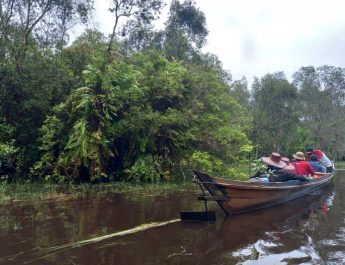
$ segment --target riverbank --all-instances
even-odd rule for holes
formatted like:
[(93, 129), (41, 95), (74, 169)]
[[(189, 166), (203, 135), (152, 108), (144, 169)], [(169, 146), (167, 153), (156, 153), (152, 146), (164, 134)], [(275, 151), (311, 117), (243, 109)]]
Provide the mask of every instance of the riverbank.
[[(129, 194), (143, 197), (160, 196), (166, 197), (173, 193), (189, 191), (198, 191), (200, 188), (191, 181), (188, 181), (180, 183), (158, 183), (153, 184), (149, 183), (137, 183), (119, 182), (96, 184), (57, 184), (35, 183), (16, 183), (12, 184), (2, 183), (0, 185), (0, 205), (15, 202), (38, 200), (43, 200), (47, 201), (52, 200), (69, 200), (83, 198), (95, 198), (104, 196), (115, 193), (127, 193)], [(336, 162), (336, 169), (345, 170), (345, 161)]]
[(197, 190), (198, 186), (194, 184), (191, 182), (175, 183), (143, 184), (119, 182), (118, 183), (96, 184), (75, 184), (65, 185), (36, 183), (22, 183), (8, 184), (4, 183), (0, 184), (0, 205), (15, 202), (38, 200), (68, 200), (84, 198), (93, 198), (102, 197), (114, 193), (124, 193), (137, 194), (143, 197), (152, 196), (168, 196), (172, 193), (181, 192), (191, 190)]

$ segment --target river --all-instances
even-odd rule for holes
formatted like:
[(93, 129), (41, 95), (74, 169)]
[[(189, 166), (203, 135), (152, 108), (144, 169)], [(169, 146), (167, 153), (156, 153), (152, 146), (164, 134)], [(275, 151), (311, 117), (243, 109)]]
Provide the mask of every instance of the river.
[(0, 225), (0, 264), (114, 264), (118, 265), (203, 264), (207, 265), (240, 264), (345, 264), (345, 171), (338, 171), (333, 179), (331, 184), (314, 194), (274, 207), (245, 214), (225, 218), (223, 212), (214, 204), (210, 206), (217, 212), (217, 221), (213, 223), (194, 223), (182, 222), (178, 219), (180, 211), (201, 210), (203, 205), (196, 200), (197, 193), (177, 192), (168, 196), (161, 196), (134, 194), (113, 194), (105, 197), (73, 200), (28, 201), (16, 202), (1, 206)]

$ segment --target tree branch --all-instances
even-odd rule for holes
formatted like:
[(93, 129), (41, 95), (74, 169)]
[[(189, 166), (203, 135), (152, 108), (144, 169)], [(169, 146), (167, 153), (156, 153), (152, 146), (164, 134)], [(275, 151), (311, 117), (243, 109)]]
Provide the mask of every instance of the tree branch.
[[(43, 10), (42, 9), (42, 13), (38, 16), (36, 18), (30, 27), (27, 27), (25, 31), (25, 38), (24, 45), (26, 46), (28, 43), (28, 39), (30, 34), (33, 30), (36, 25), (41, 21), (44, 16), (49, 10), (51, 4), (51, 0), (48, 0)], [(29, 18), (29, 13), (28, 16)]]
[(26, 2), (28, 3), (27, 10), (27, 15), (26, 19), (25, 32), (29, 27), (30, 20), (31, 6), (31, 1), (29, 0)]
[(7, 18), (4, 24), (4, 26), (7, 26), (8, 25), (10, 20), (13, 15), (13, 11), (14, 5), (15, 0), (13, 0), (9, 2), (9, 6), (8, 8), (9, 12), (8, 10), (9, 14), (7, 15), (6, 13)]
[(2, 1), (0, 1), (0, 18), (2, 22), (3, 12)]

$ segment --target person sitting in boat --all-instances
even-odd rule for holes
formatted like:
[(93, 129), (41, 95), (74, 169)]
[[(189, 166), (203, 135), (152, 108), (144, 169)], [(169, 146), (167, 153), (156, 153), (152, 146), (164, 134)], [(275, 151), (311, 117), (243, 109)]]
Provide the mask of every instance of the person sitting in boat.
[(296, 161), (292, 163), (295, 169), (294, 173), (298, 175), (310, 176), (315, 174), (315, 171), (311, 165), (307, 162), (305, 158), (304, 153), (299, 151), (292, 155), (294, 159), (295, 157)]
[(296, 171), (291, 171), (294, 173), (298, 175), (303, 175), (309, 177), (313, 177), (314, 175), (318, 177), (321, 176), (329, 175), (330, 173), (325, 172), (327, 173), (319, 172), (315, 171), (308, 161), (306, 161), (305, 157), (303, 152), (296, 152), (293, 156), (296, 160), (295, 162), (291, 163), (294, 166), (295, 170)]
[(310, 164), (316, 172), (324, 172), (322, 173), (326, 172), (326, 168), (319, 162), (319, 159), (317, 155), (313, 154), (310, 156), (310, 160), (309, 162)]
[(305, 177), (296, 175), (296, 173), (292, 172), (294, 168), (290, 163), (287, 163), (288, 158), (286, 158), (282, 157), (279, 153), (275, 152), (274, 152), (268, 157), (262, 157), (261, 160), (263, 163), (267, 165), (267, 172), (269, 176), (269, 181), (272, 182), (282, 182), (286, 181), (295, 180), (301, 181), (303, 182), (308, 180)]
[(326, 156), (324, 152), (319, 149), (314, 149), (313, 147), (309, 146), (306, 148), (307, 158), (306, 160), (309, 161), (311, 160), (311, 155), (316, 155), (319, 159), (320, 163), (326, 168), (326, 172), (333, 172), (333, 165), (330, 159)]
[(291, 163), (290, 159), (287, 157), (282, 157), (281, 160), (287, 164), (283, 169), (284, 170), (292, 173), (295, 172), (295, 168), (294, 167)]
[(279, 170), (287, 166), (287, 164), (283, 161), (282, 160), (282, 156), (277, 152), (272, 152), (270, 156), (266, 157), (261, 157), (261, 161), (265, 164), (267, 165), (267, 171), (269, 170), (273, 171), (274, 170)]

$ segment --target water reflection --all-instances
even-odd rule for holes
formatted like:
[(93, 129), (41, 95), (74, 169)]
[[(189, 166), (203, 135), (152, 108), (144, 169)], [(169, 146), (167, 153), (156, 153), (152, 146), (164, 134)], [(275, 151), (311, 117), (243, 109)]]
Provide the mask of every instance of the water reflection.
[[(214, 224), (170, 222), (178, 217), (179, 212), (183, 210), (199, 210), (203, 205), (195, 200), (196, 194), (178, 193), (162, 198), (151, 196), (116, 195), (96, 199), (54, 202), (31, 202), (6, 205), (1, 208), (0, 221), (0, 264), (128, 264), (132, 265), (153, 264), (203, 264), (207, 265), (230, 264), (339, 264), (345, 259), (345, 226), (344, 213), (345, 180), (340, 174), (334, 177), (334, 183), (311, 195), (276, 207), (231, 217), (224, 219), (221, 210), (217, 210), (218, 221)], [(163, 225), (156, 226), (151, 223), (156, 222)], [(82, 244), (87, 240), (88, 244)]]
[(294, 264), (299, 264), (302, 262), (314, 262), (319, 265), (320, 258), (314, 248), (313, 240), (309, 233), (315, 231), (319, 224), (318, 217), (321, 213), (321, 205), (333, 196), (334, 190), (331, 185), (310, 196), (275, 207), (242, 215), (235, 216), (224, 220), (215, 237), (209, 245), (208, 250), (200, 261), (200, 264), (275, 264), (279, 263)]

